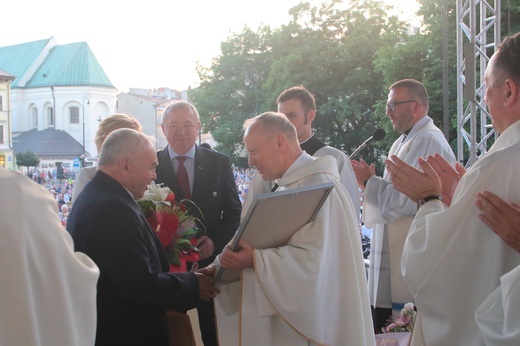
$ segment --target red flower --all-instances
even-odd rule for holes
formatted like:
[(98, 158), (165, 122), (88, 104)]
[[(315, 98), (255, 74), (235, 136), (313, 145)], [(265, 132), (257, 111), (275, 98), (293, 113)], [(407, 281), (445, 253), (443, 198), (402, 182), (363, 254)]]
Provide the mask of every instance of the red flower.
[(198, 230), (198, 224), (199, 220), (189, 214), (185, 203), (191, 203), (195, 208), (199, 209), (191, 200), (183, 200), (179, 202), (175, 202), (175, 195), (169, 188), (156, 185), (152, 182), (145, 194), (138, 202), (141, 209), (145, 215), (151, 227), (154, 231), (165, 249), (172, 271), (186, 271), (186, 262), (198, 261), (200, 257), (196, 246)]
[(179, 225), (179, 218), (169, 207), (160, 205), (157, 208), (157, 221), (159, 225), (156, 229), (156, 233), (160, 240), (163, 246), (167, 246), (172, 240)]
[(159, 223), (157, 219), (157, 216), (155, 212), (151, 212), (147, 217), (147, 220), (149, 223), (151, 227), (154, 232), (157, 232), (157, 229), (159, 225)]
[(168, 202), (172, 203), (173, 204), (175, 200), (175, 194), (172, 192), (170, 192), (166, 197), (165, 201)]

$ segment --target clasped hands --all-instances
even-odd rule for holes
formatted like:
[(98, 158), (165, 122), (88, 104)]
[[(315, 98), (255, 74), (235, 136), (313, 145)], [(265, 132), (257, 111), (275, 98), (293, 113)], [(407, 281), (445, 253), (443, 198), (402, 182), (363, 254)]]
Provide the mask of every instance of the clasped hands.
[(215, 285), (214, 274), (215, 276), (214, 268), (211, 268), (211, 265), (199, 270), (198, 262), (194, 262), (191, 269), (191, 272), (194, 272), (197, 278), (199, 286), (199, 299), (204, 301), (208, 301), (216, 297), (216, 295), (221, 292)]
[[(253, 266), (253, 254), (254, 248), (246, 242), (242, 240), (238, 241), (239, 250), (235, 251), (232, 251), (229, 244), (224, 248), (220, 258), (220, 265), (226, 269), (241, 269)], [(198, 265), (195, 261), (193, 265), (192, 270), (197, 276), (199, 283), (199, 298), (205, 301), (207, 301), (214, 298), (220, 291), (215, 285), (214, 279), (216, 272), (216, 267), (212, 264), (199, 270)]]

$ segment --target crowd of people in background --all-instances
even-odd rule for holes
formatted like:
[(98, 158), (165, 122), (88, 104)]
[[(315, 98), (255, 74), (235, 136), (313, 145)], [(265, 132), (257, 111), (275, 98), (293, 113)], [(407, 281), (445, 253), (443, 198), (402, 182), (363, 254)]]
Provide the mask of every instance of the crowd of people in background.
[[(55, 169), (54, 171), (37, 168), (32, 168), (26, 172), (26, 176), (39, 184), (43, 185), (48, 189), (52, 196), (57, 202), (57, 206), (61, 221), (64, 226), (66, 225), (68, 214), (72, 206), (73, 198), (72, 200), (74, 186), (76, 181), (72, 177), (68, 179), (57, 179)], [(233, 172), (237, 189), (239, 194), (240, 200), (243, 203), (248, 190), (250, 181), (254, 173), (254, 169), (250, 168), (234, 167)]]
[[(58, 176), (56, 168), (51, 169), (36, 167), (27, 169), (26, 176), (39, 184), (47, 185), (58, 180), (57, 178)], [(63, 168), (63, 174), (66, 180), (75, 180), (75, 172), (66, 168)]]
[(243, 203), (246, 195), (248, 191), (249, 185), (252, 178), (255, 170), (251, 168), (234, 167), (233, 173), (234, 175), (238, 193), (241, 201)]
[[(75, 181), (71, 179), (58, 181), (58, 179), (44, 182), (33, 179), (33, 169), (27, 175), (36, 182), (45, 186), (56, 200), (59, 213), (63, 224), (66, 225), (67, 217), (71, 207), (72, 201), (73, 203), (72, 197)], [(241, 202), (243, 203), (248, 190), (249, 184), (255, 170), (251, 168), (234, 167), (233, 170), (235, 181)], [(49, 176), (53, 175), (49, 170)], [(34, 169), (35, 173), (39, 169)]]
[(39, 169), (41, 168), (36, 167), (35, 168), (29, 169), (26, 174), (29, 178), (40, 184), (47, 184), (50, 182), (48, 181), (53, 181), (53, 177), (57, 176), (56, 175), (56, 170), (50, 171), (52, 170)]

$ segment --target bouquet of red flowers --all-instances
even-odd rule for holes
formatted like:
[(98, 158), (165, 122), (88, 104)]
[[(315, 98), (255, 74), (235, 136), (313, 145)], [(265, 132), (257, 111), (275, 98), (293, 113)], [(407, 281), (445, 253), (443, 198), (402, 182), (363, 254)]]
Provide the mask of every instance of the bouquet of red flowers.
[(170, 265), (170, 271), (186, 271), (186, 262), (194, 262), (200, 259), (199, 252), (196, 246), (196, 237), (199, 230), (197, 224), (198, 219), (190, 215), (187, 210), (186, 205), (188, 203), (198, 208), (194, 202), (186, 199), (176, 202), (174, 193), (167, 187), (162, 187), (161, 184), (156, 184), (152, 181), (142, 198), (137, 201), (140, 207), (147, 219), (151, 227), (160, 240), (166, 251)]

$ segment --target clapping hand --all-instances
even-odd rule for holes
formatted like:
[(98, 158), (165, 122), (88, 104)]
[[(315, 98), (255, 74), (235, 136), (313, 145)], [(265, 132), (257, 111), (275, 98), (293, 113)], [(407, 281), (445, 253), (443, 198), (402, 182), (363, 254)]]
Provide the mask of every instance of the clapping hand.
[(455, 190), (462, 176), (466, 173), (466, 169), (457, 161), (454, 167), (448, 162), (438, 153), (428, 157), (427, 161), (433, 168), (436, 171), (440, 178), (442, 186), (442, 200), (445, 205), (450, 206), (453, 196)]
[(362, 158), (358, 161), (354, 160), (350, 160), (353, 169), (356, 177), (357, 182), (359, 187), (363, 190), (365, 189), (365, 182), (373, 176), (376, 175), (375, 170), (375, 166), (373, 163), (369, 166)]
[(390, 173), (391, 182), (395, 189), (402, 193), (415, 202), (416, 202), (430, 195), (441, 196), (442, 188), (439, 176), (434, 169), (428, 162), (421, 158), (418, 159), (419, 165), (423, 171), (421, 171), (409, 165), (393, 154), (390, 159), (386, 160), (387, 169)]
[(478, 217), (487, 225), (509, 245), (518, 252), (520, 252), (520, 206), (515, 203), (510, 204), (491, 192), (485, 191), (477, 194), (476, 206), (483, 212)]

